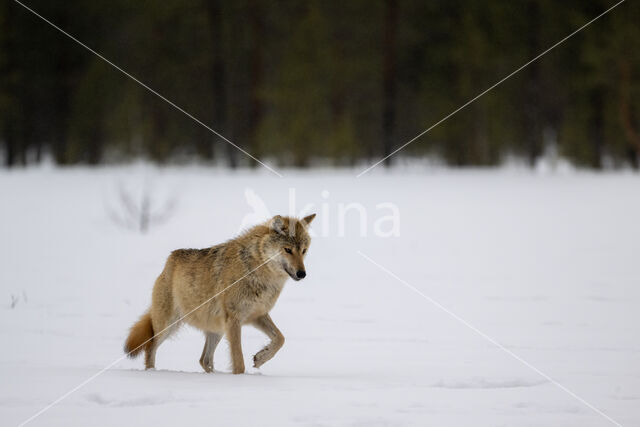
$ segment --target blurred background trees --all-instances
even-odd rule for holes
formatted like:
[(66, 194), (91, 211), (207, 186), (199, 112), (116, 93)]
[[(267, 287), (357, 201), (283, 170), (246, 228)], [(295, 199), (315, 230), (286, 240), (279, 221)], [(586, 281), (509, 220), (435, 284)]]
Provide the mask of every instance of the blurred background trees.
[[(603, 0), (555, 2), (550, 0), (486, 1), (353, 0), (346, 2), (310, 0), (164, 1), (30, 1), (27, 5), (257, 157), (301, 167), (317, 164), (350, 165), (383, 157), (613, 4)], [(145, 158), (159, 163), (192, 160), (223, 163), (232, 167), (252, 165), (251, 160), (12, 1), (0, 4), (0, 156), (7, 167), (37, 163), (50, 156), (58, 164), (101, 164)], [(577, 164), (592, 168), (638, 166), (640, 143), (640, 3), (628, 1), (402, 151), (402, 156), (432, 156), (454, 166), (495, 165), (513, 156), (532, 166), (551, 148)]]

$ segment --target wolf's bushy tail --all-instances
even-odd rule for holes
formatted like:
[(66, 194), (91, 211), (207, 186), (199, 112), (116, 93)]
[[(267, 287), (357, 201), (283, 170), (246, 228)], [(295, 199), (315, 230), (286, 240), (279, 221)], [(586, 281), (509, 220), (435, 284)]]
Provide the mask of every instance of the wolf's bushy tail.
[(124, 350), (128, 357), (135, 358), (141, 351), (146, 350), (152, 345), (152, 340), (154, 333), (150, 313), (148, 312), (141, 316), (141, 318), (131, 327), (129, 335), (124, 344)]

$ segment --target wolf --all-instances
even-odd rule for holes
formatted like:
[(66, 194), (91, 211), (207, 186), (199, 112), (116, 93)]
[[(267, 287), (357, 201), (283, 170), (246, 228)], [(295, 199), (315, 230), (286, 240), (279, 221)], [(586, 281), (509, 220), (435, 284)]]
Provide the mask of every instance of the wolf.
[(173, 251), (168, 258), (164, 268), (154, 285), (150, 309), (132, 326), (124, 347), (125, 354), (133, 358), (145, 351), (145, 369), (155, 368), (156, 351), (161, 343), (185, 323), (203, 331), (205, 335), (205, 344), (199, 362), (205, 372), (214, 372), (213, 356), (215, 348), (225, 334), (230, 346), (233, 374), (244, 374), (245, 368), (241, 343), (241, 329), (243, 325), (252, 325), (270, 337), (270, 342), (253, 356), (254, 367), (258, 368), (271, 359), (284, 344), (284, 337), (269, 315), (289, 277), (298, 282), (306, 276), (304, 260), (309, 248), (311, 240), (308, 229), (316, 214), (312, 214), (301, 219), (277, 215), (265, 222), (255, 226), (227, 242), (204, 249), (181, 249)]

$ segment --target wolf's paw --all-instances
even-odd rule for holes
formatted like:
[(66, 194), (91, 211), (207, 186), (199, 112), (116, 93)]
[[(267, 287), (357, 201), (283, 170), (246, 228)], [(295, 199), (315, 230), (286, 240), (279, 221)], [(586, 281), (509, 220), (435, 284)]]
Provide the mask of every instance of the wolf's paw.
[(267, 356), (267, 352), (268, 350), (269, 349), (265, 348), (256, 353), (253, 357), (254, 365), (254, 368), (260, 368), (265, 362), (269, 360)]
[(210, 373), (214, 371), (213, 367), (213, 363), (210, 361), (205, 361), (201, 359), (200, 361), (199, 361), (202, 368), (203, 368), (206, 373)]

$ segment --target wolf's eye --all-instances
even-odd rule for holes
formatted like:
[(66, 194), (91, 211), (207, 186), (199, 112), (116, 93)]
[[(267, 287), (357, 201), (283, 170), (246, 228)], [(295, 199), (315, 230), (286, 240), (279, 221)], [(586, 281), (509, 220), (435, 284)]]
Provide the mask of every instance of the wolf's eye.
[(305, 254), (307, 250), (306, 248), (304, 249), (303, 249), (302, 253)]
[(284, 248), (285, 252), (291, 254), (292, 252), (291, 248)]

